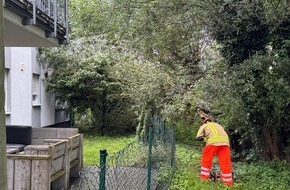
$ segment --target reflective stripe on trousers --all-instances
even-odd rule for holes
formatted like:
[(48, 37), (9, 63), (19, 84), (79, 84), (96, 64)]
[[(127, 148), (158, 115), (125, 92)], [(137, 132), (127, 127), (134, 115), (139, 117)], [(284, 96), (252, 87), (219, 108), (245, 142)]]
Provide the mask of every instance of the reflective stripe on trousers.
[(212, 167), (212, 160), (215, 155), (217, 155), (219, 162), (221, 170), (222, 176), (222, 181), (226, 184), (230, 186), (232, 186), (233, 183), (232, 178), (232, 170), (230, 158), (230, 148), (227, 146), (220, 146), (208, 145), (206, 146), (205, 146), (202, 153), (201, 168), (200, 178), (203, 180), (208, 180), (209, 178), (210, 170)]
[(232, 182), (232, 174), (230, 173), (228, 174), (222, 174), (221, 177), (222, 181), (225, 182)]
[(203, 179), (208, 179), (208, 178), (210, 174), (210, 169), (205, 167), (201, 167), (201, 172), (200, 172), (202, 180)]

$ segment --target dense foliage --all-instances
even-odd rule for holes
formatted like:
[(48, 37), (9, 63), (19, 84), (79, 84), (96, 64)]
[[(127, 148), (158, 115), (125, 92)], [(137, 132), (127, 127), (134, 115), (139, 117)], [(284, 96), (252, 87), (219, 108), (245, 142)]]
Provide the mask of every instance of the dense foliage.
[[(207, 14), (212, 20), (208, 26), (212, 37), (220, 44), (219, 50), (225, 61), (218, 61), (208, 72), (209, 74), (201, 80), (202, 84), (197, 87), (197, 91), (202, 93), (199, 98), (203, 99), (206, 97), (213, 109), (217, 109), (225, 112), (217, 118), (226, 126), (231, 135), (233, 148), (237, 156), (245, 155), (247, 159), (253, 159), (263, 156), (263, 158), (270, 160), (276, 158), (284, 158), (287, 154), (289, 143), (289, 120), (288, 116), (289, 98), (289, 79), (288, 75), (289, 67), (289, 55), (288, 38), (285, 34), (289, 32), (289, 28), (285, 27), (285, 23), (289, 16), (289, 6), (282, 1), (271, 4), (261, 1), (217, 1), (219, 9), (215, 10), (209, 10)], [(218, 81), (217, 83), (211, 81)], [(220, 64), (224, 66), (216, 65)]]
[(130, 102), (132, 101), (127, 97), (122, 95), (122, 82), (113, 77), (110, 72), (115, 64), (117, 57), (109, 56), (114, 53), (118, 55), (118, 50), (113, 51), (114, 45), (106, 45), (107, 41), (105, 39), (98, 37), (100, 38), (80, 38), (71, 42), (67, 47), (61, 48), (55, 48), (49, 51), (42, 50), (41, 58), (44, 66), (46, 66), (51, 73), (47, 73), (48, 90), (56, 92), (57, 98), (62, 101), (67, 101), (76, 112), (85, 117), (86, 113), (90, 110), (93, 125), (92, 132), (102, 134), (116, 133), (122, 131), (126, 133), (134, 131), (132, 119), (128, 119), (128, 117), (124, 117), (124, 115), (129, 116), (131, 112), (126, 110), (131, 109)]
[(43, 51), (43, 62), (49, 63), (48, 67), (54, 70), (48, 74), (48, 85), (50, 90), (54, 90), (61, 99), (69, 102), (79, 114), (90, 113), (94, 122), (92, 128), (103, 134), (115, 129), (132, 131), (137, 125), (137, 135), (146, 134), (146, 127), (150, 122), (150, 117), (153, 112), (163, 116), (169, 122), (176, 123), (177, 139), (187, 143), (191, 142), (199, 124), (194, 112), (194, 107), (200, 105), (207, 107), (215, 117), (226, 129), (229, 133), (235, 158), (253, 160), (262, 157), (267, 160), (290, 158), (289, 138), (290, 108), (290, 78), (288, 74), (290, 63), (290, 27), (289, 0), (266, 1), (260, 0), (213, 0), (209, 1), (187, 0), (151, 0), (147, 1), (135, 0), (113, 0), (109, 1), (95, 0), (72, 0), (70, 4), (71, 36), (70, 45), (61, 49), (52, 49)]
[(266, 14), (263, 6), (262, 1), (242, 1), (236, 0), (234, 1), (213, 1), (213, 3), (205, 3), (205, 9), (209, 18), (207, 25), (207, 28), (213, 38), (221, 45), (220, 50), (222, 55), (229, 64), (231, 65), (240, 63), (247, 59), (258, 51), (263, 51), (267, 43), (268, 28), (266, 20)]

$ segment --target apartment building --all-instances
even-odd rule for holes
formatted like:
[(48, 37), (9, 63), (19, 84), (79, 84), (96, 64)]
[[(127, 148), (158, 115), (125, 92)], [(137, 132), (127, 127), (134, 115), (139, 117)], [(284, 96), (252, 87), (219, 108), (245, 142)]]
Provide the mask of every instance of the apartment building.
[(5, 92), (5, 107), (6, 125), (22, 125), (36, 127), (43, 127), (69, 121), (69, 117), (64, 111), (55, 107), (55, 98), (53, 93), (46, 91), (46, 83), (44, 75), (45, 71), (37, 60), (38, 52), (37, 48), (33, 47), (5, 47), (5, 77), (4, 82)]
[(68, 0), (5, 0), (3, 12), (4, 18), (4, 27), (5, 65), (5, 104), (5, 111), (6, 125), (26, 125), (34, 127), (42, 127), (51, 125), (68, 120), (63, 111), (55, 109), (54, 97), (53, 94), (46, 92), (45, 81), (43, 75), (43, 70), (37, 61), (37, 47), (52, 47), (59, 46), (67, 41), (68, 22), (67, 18), (68, 4)]
[[(40, 127), (51, 123), (56, 118), (53, 114), (53, 107), (46, 108), (54, 104), (53, 95), (41, 92), (46, 89), (40, 86), (45, 85), (42, 81), (42, 72), (40, 67), (37, 63), (36, 58), (36, 47), (56, 47), (66, 43), (68, 34), (68, 0), (1, 0), (0, 3), (0, 152), (4, 152), (6, 148), (6, 124), (29, 125)], [(7, 186), (7, 163), (6, 154), (1, 154), (0, 159), (0, 185), (1, 189), (5, 190)], [(25, 47), (35, 47), (35, 48), (23, 48)], [(47, 113), (47, 117), (43, 116)]]

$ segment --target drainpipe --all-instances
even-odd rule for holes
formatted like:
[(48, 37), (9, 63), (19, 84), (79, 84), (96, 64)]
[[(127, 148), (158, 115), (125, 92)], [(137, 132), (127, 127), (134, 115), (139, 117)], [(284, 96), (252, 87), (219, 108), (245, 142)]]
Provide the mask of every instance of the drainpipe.
[(1, 189), (6, 190), (7, 190), (7, 170), (6, 149), (6, 133), (5, 114), (5, 102), (4, 81), (4, 72), (5, 68), (4, 61), (4, 43), (3, 28), (4, 24), (3, 11), (3, 5), (4, 1), (0, 0), (0, 153), (1, 151), (0, 158), (0, 185)]

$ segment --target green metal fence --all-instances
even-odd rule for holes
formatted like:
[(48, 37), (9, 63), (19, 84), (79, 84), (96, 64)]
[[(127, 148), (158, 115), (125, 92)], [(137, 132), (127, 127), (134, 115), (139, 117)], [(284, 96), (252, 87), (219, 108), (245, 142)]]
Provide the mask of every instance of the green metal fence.
[(149, 132), (147, 136), (141, 140), (137, 140), (129, 144), (122, 150), (112, 155), (107, 154), (106, 150), (100, 150), (100, 166), (96, 167), (84, 167), (80, 174), (81, 178), (77, 188), (89, 190), (91, 189), (108, 190), (163, 190), (168, 189), (174, 173), (175, 165), (175, 141), (174, 126), (167, 126), (163, 120), (156, 116), (154, 116), (152, 124), (149, 128)]

